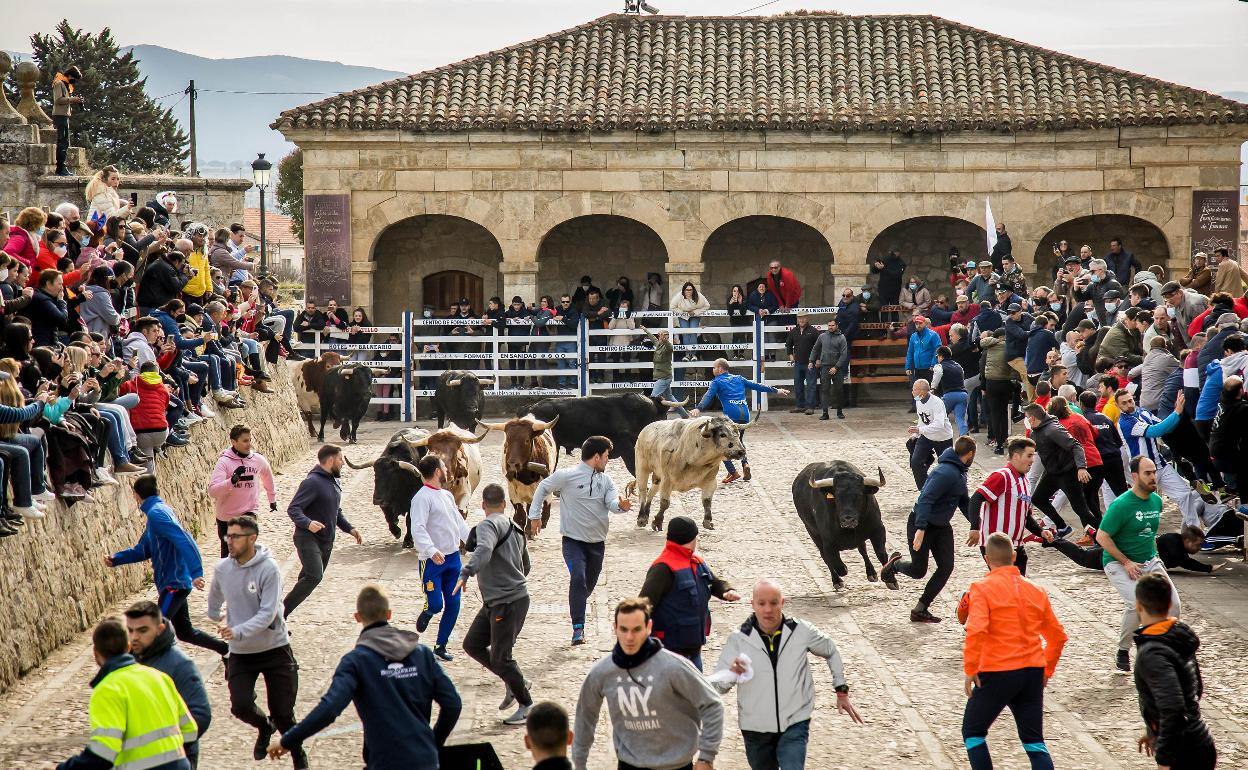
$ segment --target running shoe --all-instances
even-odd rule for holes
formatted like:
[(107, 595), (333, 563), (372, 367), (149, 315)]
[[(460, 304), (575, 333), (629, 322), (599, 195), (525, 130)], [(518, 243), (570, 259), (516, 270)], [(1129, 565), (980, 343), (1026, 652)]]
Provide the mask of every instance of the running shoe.
[(36, 502), (49, 502), (56, 499), (55, 494), (46, 489), (45, 490), (36, 494), (32, 495), (32, 499)]
[(1118, 650), (1117, 653), (1115, 667), (1117, 671), (1127, 673), (1131, 672), (1131, 665), (1128, 651), (1124, 650)]
[(422, 633), (426, 631), (432, 619), (432, 615), (426, 611), (422, 611), (419, 615), (416, 624), (417, 632)]
[(433, 652), (436, 657), (445, 662), (449, 662), (453, 661), (453, 656), (448, 651), (445, 645), (435, 645)]
[(571, 645), (576, 646), (585, 644), (584, 624), (573, 624), (573, 629)]
[(902, 558), (902, 554), (898, 551), (894, 551), (889, 557), (883, 566), (880, 574), (881, 580), (890, 590), (899, 590), (899, 585), (896, 579), (895, 570), (896, 563)]
[(934, 624), (941, 622), (941, 618), (935, 616), (926, 609), (912, 609), (910, 613), (910, 618), (911, 622)]
[(1070, 526), (1065, 526), (1056, 530), (1056, 538), (1064, 540), (1073, 532), (1073, 528)]
[(1086, 532), (1082, 537), (1075, 541), (1075, 545), (1082, 547), (1089, 547), (1095, 543), (1095, 541), (1091, 535)]
[(521, 706), (512, 714), (502, 720), (505, 725), (516, 726), (526, 724), (529, 711), (532, 706)]
[[(516, 698), (509, 688), (507, 688), (505, 697), (498, 707), (499, 712), (505, 710), (512, 706), (516, 702)], [(524, 684), (526, 691), (530, 689), (532, 685), (529, 681), (525, 681)]]
[(731, 483), (741, 479), (741, 476), (738, 472), (734, 471), (729, 473), (719, 482), (721, 485)]

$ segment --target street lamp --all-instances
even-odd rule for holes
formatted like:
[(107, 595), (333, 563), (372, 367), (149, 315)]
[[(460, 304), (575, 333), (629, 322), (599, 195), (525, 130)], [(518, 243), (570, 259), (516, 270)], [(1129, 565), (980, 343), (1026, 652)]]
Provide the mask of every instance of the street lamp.
[(260, 204), (260, 267), (259, 272), (261, 276), (267, 275), (266, 264), (266, 229), (265, 206), (265, 192), (269, 182), (272, 166), (271, 162), (267, 161), (264, 153), (258, 153), (258, 158), (251, 163), (255, 185), (259, 188)]

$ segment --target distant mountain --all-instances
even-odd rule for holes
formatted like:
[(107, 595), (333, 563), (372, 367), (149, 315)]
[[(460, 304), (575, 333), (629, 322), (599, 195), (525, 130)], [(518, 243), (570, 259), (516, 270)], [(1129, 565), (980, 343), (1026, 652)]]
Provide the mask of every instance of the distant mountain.
[[(406, 73), (277, 55), (227, 59), (211, 59), (152, 45), (132, 46), (142, 74), (147, 77), (147, 92), (174, 113), (185, 129), (189, 120), (185, 90), (190, 79), (197, 81), (196, 118), (198, 161), (203, 176), (238, 176), (238, 169), (245, 167), (250, 176), (249, 165), (259, 151), (275, 163), (294, 147), (268, 127), (281, 111), (344, 91), (353, 90), (402, 76)], [(14, 60), (31, 60), (30, 53), (13, 52)], [(244, 91), (250, 94), (222, 93), (218, 91)], [(281, 92), (254, 96), (255, 92)]]

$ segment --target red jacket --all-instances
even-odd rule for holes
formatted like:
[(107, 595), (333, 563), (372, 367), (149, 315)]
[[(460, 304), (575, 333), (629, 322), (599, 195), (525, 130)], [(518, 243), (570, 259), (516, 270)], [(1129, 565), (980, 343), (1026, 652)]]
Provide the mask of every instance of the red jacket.
[[(1188, 339), (1201, 331), (1205, 320), (1212, 311), (1206, 310), (1197, 316), (1192, 322), (1187, 329)], [(1248, 318), (1248, 297), (1240, 297), (1234, 299), (1232, 311), (1241, 319)]]
[(1072, 412), (1066, 419), (1059, 419), (1059, 423), (1081, 444), (1084, 450), (1087, 468), (1091, 468), (1103, 465), (1103, 460), (1095, 442), (1095, 432), (1088, 420), (1080, 414)]
[[(58, 257), (48, 248), (46, 243), (40, 242), (40, 247), (38, 255), (35, 260), (27, 286), (36, 287), (39, 276), (42, 270), (50, 270), (56, 268)], [(63, 283), (66, 288), (76, 285), (82, 277), (82, 271), (76, 269), (64, 274)]]
[(9, 241), (4, 245), (3, 251), (29, 267), (33, 268), (37, 255), (37, 250), (28, 233), (20, 227), (12, 226), (9, 231)]
[(140, 396), (140, 402), (130, 413), (130, 421), (135, 431), (154, 431), (168, 428), (166, 413), (170, 397), (169, 391), (163, 383), (150, 384), (137, 377), (122, 383), (119, 389), (120, 394), (135, 392)]
[(791, 270), (781, 267), (780, 272), (780, 286), (776, 285), (775, 278), (769, 270), (767, 276), (767, 287), (776, 297), (781, 308), (793, 308), (799, 306), (802, 293), (802, 287)]

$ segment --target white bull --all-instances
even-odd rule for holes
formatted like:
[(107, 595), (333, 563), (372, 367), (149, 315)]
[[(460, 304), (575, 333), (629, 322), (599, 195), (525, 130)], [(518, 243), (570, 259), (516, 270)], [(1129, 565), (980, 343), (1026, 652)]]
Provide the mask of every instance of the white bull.
[(660, 509), (652, 524), (653, 530), (661, 530), (665, 513), (669, 506), (672, 493), (701, 488), (704, 513), (703, 528), (713, 530), (711, 503), (717, 484), (716, 478), (720, 463), (726, 459), (742, 459), (745, 455), (745, 449), (738, 433), (754, 424), (737, 425), (724, 416), (702, 416), (698, 418), (653, 422), (642, 430), (636, 443), (636, 475), (640, 504), (637, 526), (646, 527), (654, 492), (650, 483), (656, 484), (660, 499)]

